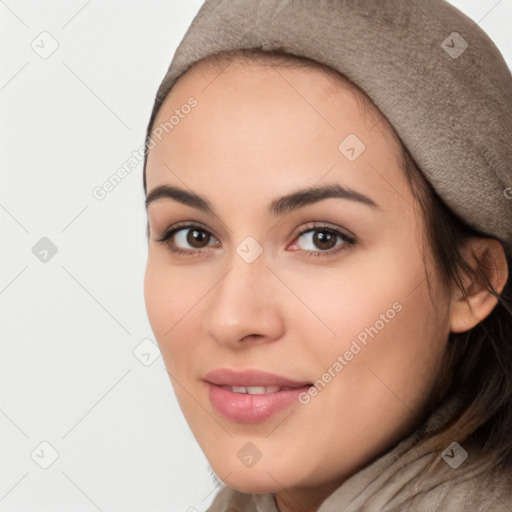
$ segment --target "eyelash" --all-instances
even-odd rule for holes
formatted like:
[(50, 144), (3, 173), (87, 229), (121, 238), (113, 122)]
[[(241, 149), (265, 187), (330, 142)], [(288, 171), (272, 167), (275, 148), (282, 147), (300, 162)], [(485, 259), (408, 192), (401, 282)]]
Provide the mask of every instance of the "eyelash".
[[(336, 236), (342, 240), (343, 244), (339, 245), (335, 248), (323, 251), (312, 251), (302, 250), (304, 256), (325, 257), (336, 254), (348, 249), (356, 243), (356, 239), (344, 233), (339, 230), (328, 225), (313, 223), (313, 225), (301, 230), (294, 239), (294, 241), (307, 233), (316, 231), (327, 232)], [(172, 247), (168, 242), (174, 234), (182, 230), (189, 229), (195, 229), (212, 235), (209, 230), (199, 224), (184, 223), (174, 225), (162, 232), (156, 242), (168, 245), (171, 252), (178, 255), (193, 256), (199, 256), (207, 249), (201, 249), (191, 250)]]

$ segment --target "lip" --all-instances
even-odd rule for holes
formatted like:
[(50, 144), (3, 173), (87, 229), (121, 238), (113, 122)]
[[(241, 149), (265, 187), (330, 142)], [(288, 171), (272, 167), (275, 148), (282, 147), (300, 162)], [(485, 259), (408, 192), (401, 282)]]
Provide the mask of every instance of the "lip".
[(246, 387), (251, 386), (273, 386), (290, 387), (294, 388), (312, 384), (310, 381), (296, 381), (279, 375), (256, 369), (248, 369), (241, 371), (233, 370), (229, 368), (218, 368), (206, 374), (203, 379), (208, 382), (220, 386), (242, 386)]
[[(219, 368), (207, 374), (204, 378), (207, 387), (209, 399), (213, 407), (222, 415), (229, 420), (244, 423), (253, 423), (262, 422), (298, 401), (299, 395), (308, 390), (312, 383), (304, 381), (297, 381), (281, 376), (259, 370), (252, 369), (237, 371), (226, 368)], [(226, 389), (222, 386), (241, 386), (245, 387), (256, 386), (277, 386), (289, 388), (274, 392), (262, 394), (253, 394), (237, 393)]]

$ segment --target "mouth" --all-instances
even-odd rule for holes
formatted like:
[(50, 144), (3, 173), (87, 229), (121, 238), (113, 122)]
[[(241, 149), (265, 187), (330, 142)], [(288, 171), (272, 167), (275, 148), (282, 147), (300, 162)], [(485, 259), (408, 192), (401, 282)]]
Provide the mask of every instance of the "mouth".
[(221, 386), (227, 386), (250, 389), (251, 388), (270, 388), (274, 387), (287, 388), (294, 388), (312, 384), (311, 382), (294, 380), (284, 376), (256, 369), (235, 370), (228, 368), (219, 368), (210, 372), (204, 376), (204, 380), (210, 383)]
[(251, 386), (247, 387), (241, 386), (221, 386), (222, 388), (235, 393), (256, 395), (273, 393), (286, 390), (295, 389), (292, 387), (268, 386)]
[(237, 371), (226, 368), (221, 368), (208, 373), (204, 378), (207, 387), (209, 400), (214, 408), (224, 417), (232, 421), (244, 423), (253, 423), (262, 422), (298, 401), (299, 395), (308, 390), (312, 383), (304, 381), (296, 381), (283, 376), (252, 369), (241, 371)]

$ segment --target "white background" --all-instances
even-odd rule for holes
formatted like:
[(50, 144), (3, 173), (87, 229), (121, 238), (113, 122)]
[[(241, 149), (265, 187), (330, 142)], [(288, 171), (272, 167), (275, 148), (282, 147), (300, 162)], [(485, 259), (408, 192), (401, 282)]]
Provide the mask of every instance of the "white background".
[[(176, 48), (202, 2), (198, 0), (60, 0), (0, 0), (1, 63), (0, 68), (0, 220), (2, 232), (0, 287), (1, 321), (0, 354), (0, 512), (91, 512), (95, 511), (152, 512), (205, 511), (217, 490), (205, 459), (180, 412), (161, 358), (154, 348), (155, 361), (147, 367), (132, 352), (145, 339), (153, 340), (143, 301), (143, 278), (147, 249), (141, 163), (103, 200), (94, 199), (91, 191), (102, 184), (142, 146), (154, 96)], [(492, 37), (512, 69), (512, 0), (459, 0), (452, 3), (476, 21)], [(57, 51), (44, 60), (30, 46), (44, 30), (59, 43)], [(45, 236), (57, 247), (57, 253), (44, 264), (32, 252), (33, 246)], [(52, 448), (40, 444), (47, 441), (59, 456), (46, 470), (39, 465), (51, 462)]]

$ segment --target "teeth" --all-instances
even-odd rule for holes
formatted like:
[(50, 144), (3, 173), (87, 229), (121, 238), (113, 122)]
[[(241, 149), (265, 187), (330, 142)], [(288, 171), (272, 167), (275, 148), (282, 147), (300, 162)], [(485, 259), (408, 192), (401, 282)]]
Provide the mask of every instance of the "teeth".
[(276, 392), (282, 388), (279, 386), (252, 386), (248, 387), (238, 386), (224, 386), (224, 388), (231, 391), (236, 393), (257, 394), (264, 394)]
[(267, 386), (265, 392), (268, 393), (276, 392), (282, 389), (284, 389), (278, 386)]

